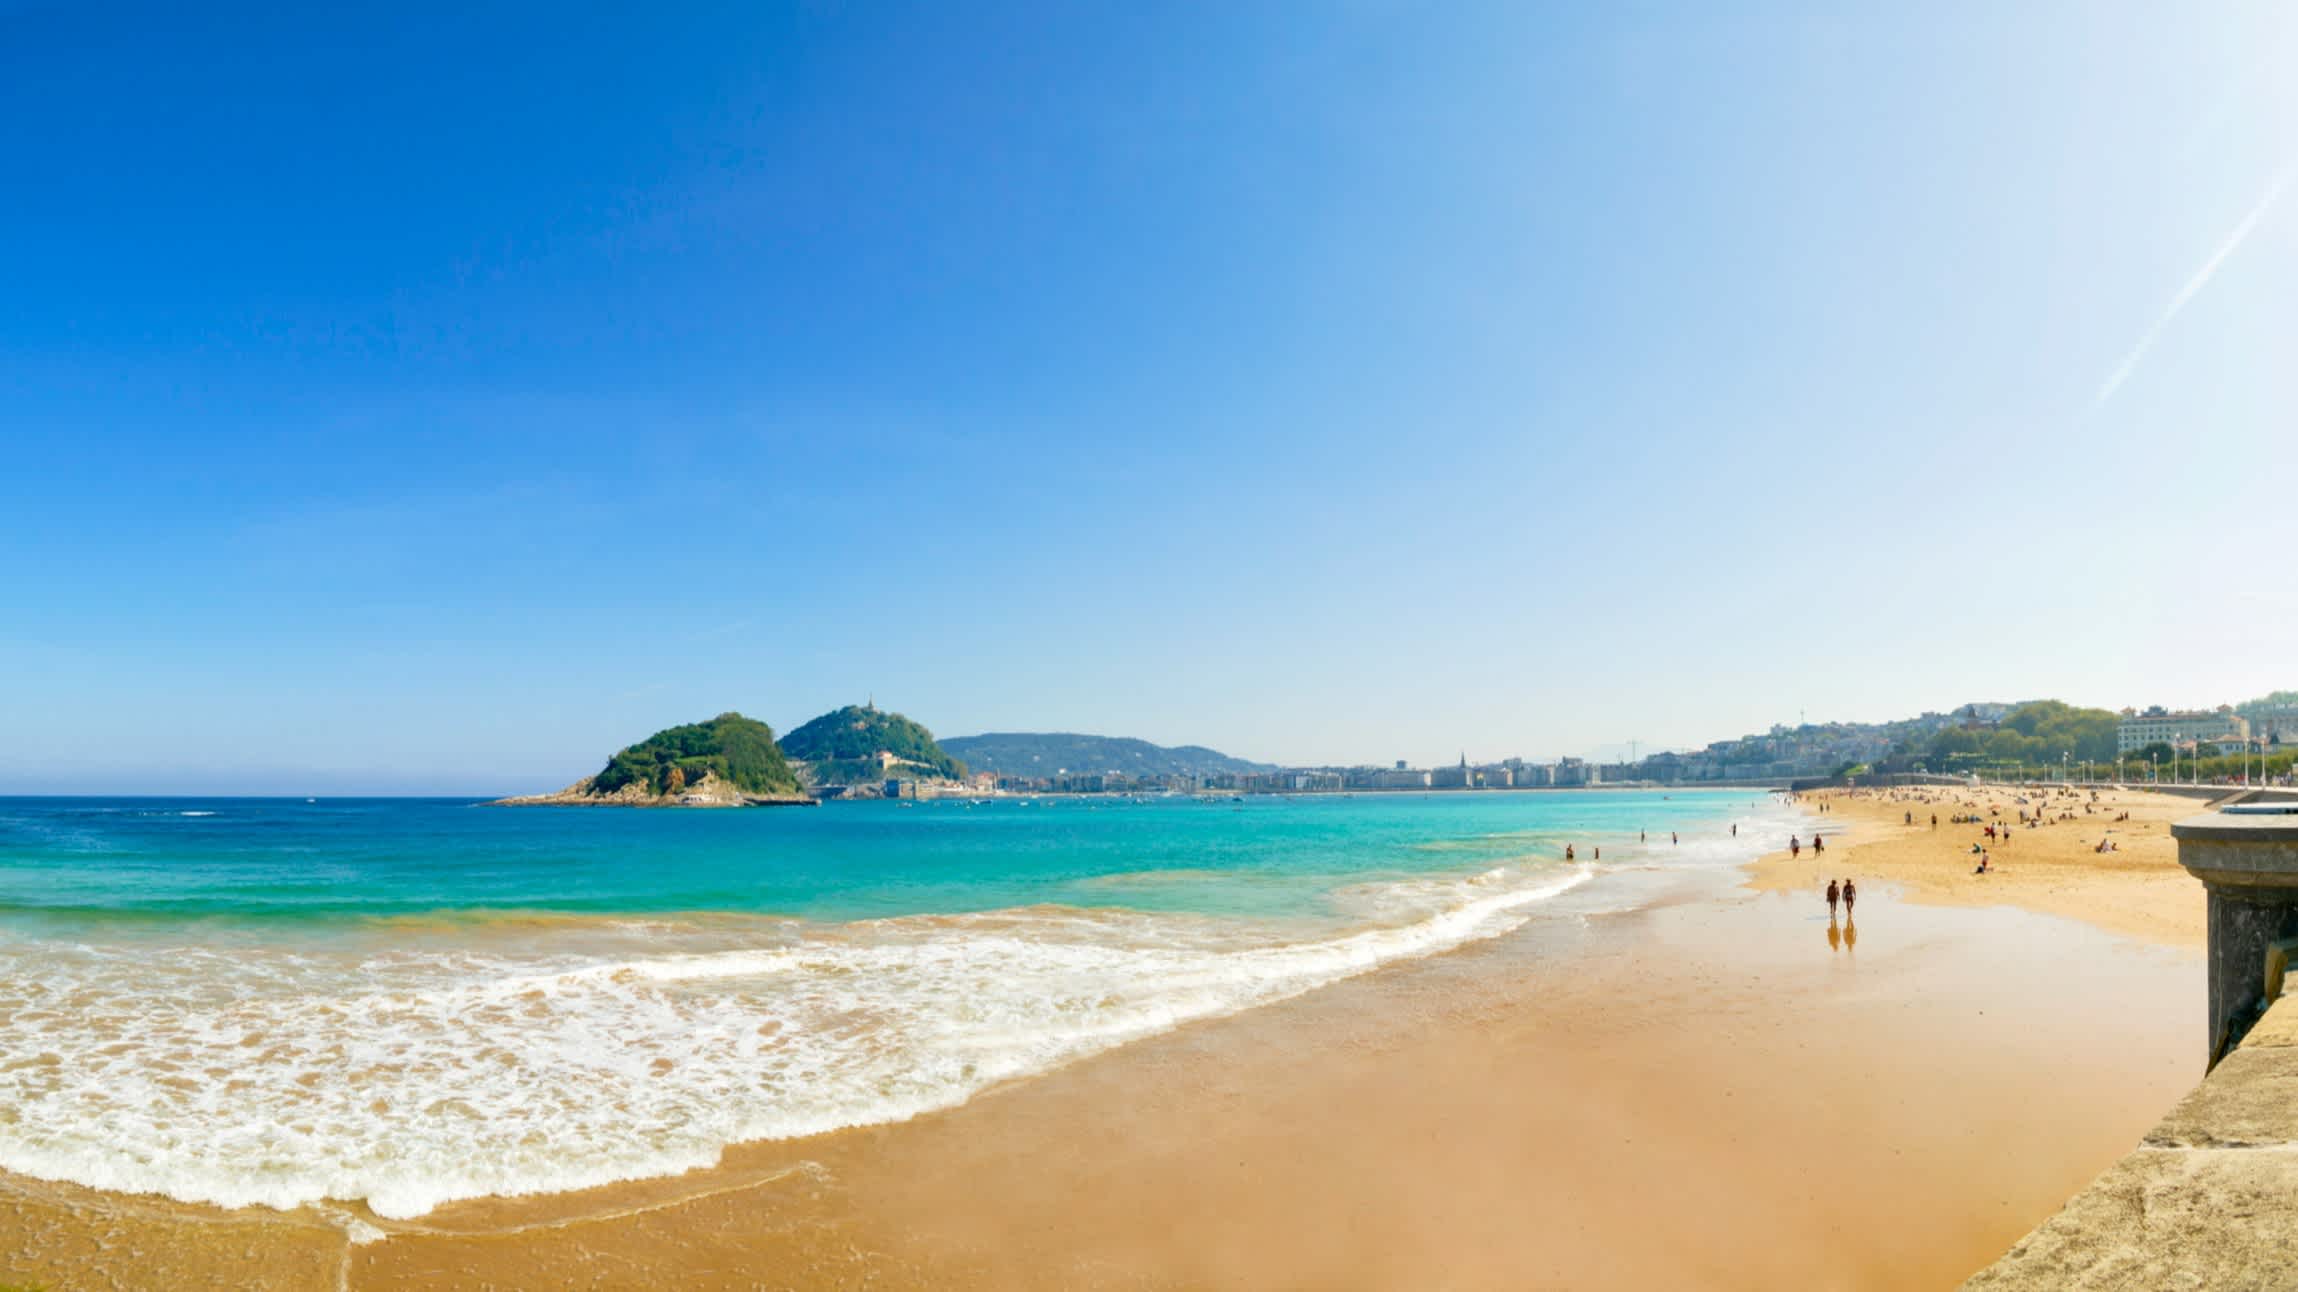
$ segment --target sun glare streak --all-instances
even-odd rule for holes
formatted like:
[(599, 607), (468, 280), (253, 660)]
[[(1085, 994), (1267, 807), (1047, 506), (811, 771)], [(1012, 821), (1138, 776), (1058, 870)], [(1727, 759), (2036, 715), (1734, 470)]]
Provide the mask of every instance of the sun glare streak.
[(2273, 209), (2298, 175), (2298, 166), (2281, 171), (2263, 197), (2235, 227), (2199, 269), (2189, 277), (2167, 307), (2102, 383), (2088, 411), (2096, 414), (2122, 386), (2162, 334), (2189, 303), (2203, 289)]

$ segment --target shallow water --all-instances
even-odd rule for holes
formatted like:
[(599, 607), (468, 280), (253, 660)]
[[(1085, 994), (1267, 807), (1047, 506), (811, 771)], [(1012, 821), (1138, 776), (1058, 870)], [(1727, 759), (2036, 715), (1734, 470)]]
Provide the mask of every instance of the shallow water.
[(1745, 792), (1537, 794), (830, 804), (822, 808), (697, 812), (485, 808), (455, 801), (0, 800), (0, 1169), (230, 1206), (363, 1199), (381, 1216), (413, 1216), (454, 1198), (561, 1190), (707, 1165), (727, 1144), (900, 1119), (1099, 1049), (1549, 919), (1652, 901), (1670, 874), (1732, 864), (1778, 844), (1802, 819)]

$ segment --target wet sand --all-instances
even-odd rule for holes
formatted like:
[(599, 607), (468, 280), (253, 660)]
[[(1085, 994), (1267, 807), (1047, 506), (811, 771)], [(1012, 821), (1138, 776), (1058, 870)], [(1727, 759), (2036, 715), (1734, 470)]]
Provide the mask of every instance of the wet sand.
[(337, 1216), (217, 1211), (0, 1179), (0, 1281), (37, 1280), (51, 1288), (223, 1284), (256, 1287), (929, 1287), (989, 1288), (1701, 1286), (1946, 1287), (1984, 1265), (2131, 1145), (2200, 1074), (2201, 959), (2190, 949), (2134, 943), (2082, 924), (2012, 909), (1946, 909), (1866, 886), (1857, 931), (1834, 926), (1810, 891), (1755, 893), (1726, 873), (1682, 900), (1637, 911), (1536, 923), (1520, 933), (1107, 1053), (906, 1124), (734, 1149), (714, 1171), (557, 1197), (458, 1204), (355, 1246)]

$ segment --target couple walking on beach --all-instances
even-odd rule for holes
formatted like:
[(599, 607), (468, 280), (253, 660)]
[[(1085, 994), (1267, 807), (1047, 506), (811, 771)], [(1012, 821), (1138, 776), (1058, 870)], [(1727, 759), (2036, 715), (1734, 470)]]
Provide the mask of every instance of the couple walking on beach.
[(1841, 901), (1846, 919), (1850, 917), (1856, 900), (1856, 886), (1851, 880), (1838, 881), (1831, 879), (1825, 892), (1826, 899), (1829, 907), (1831, 923), (1834, 917), (1838, 901)]

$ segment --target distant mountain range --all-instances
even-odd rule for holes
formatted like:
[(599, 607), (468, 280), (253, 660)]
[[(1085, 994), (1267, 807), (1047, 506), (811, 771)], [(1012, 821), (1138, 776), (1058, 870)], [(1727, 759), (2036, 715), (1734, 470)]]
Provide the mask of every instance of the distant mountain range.
[(1164, 747), (1139, 739), (1067, 733), (990, 733), (942, 740), (941, 747), (975, 771), (1010, 776), (1049, 777), (1062, 774), (1121, 773), (1132, 777), (1185, 776), (1270, 771), (1273, 765), (1236, 758), (1202, 746)]

